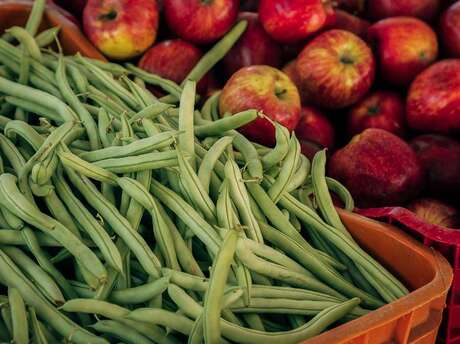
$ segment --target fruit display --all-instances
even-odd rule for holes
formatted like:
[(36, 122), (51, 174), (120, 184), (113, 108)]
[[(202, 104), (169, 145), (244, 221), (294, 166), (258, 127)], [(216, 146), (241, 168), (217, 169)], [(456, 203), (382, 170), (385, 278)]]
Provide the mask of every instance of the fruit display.
[[(299, 343), (382, 310), (389, 304), (403, 300), (415, 290), (414, 283), (351, 234), (339, 208), (379, 219), (402, 207), (420, 227), (460, 229), (460, 1), (422, 0), (395, 1), (391, 0), (77, 0), (23, 0), (29, 7), (28, 20), (0, 23), (0, 342), (41, 343), (67, 341), (73, 343)], [(95, 55), (69, 50), (64, 42), (71, 31), (67, 26), (50, 26), (46, 8), (59, 6), (75, 32), (83, 31)]]

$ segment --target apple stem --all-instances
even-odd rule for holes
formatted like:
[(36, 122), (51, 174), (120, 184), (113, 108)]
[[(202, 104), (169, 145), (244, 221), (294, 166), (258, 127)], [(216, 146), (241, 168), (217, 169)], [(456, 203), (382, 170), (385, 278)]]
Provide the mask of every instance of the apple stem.
[(101, 20), (110, 21), (116, 19), (117, 15), (117, 13), (113, 8), (106, 13), (100, 15), (99, 18)]

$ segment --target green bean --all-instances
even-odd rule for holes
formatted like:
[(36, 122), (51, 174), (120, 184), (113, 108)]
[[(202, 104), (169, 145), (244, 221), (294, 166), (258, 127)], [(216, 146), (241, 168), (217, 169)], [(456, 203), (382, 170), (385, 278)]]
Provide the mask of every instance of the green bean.
[(97, 337), (77, 325), (58, 311), (45, 299), (41, 295), (32, 284), (19, 270), (10, 258), (0, 249), (0, 278), (8, 287), (17, 289), (25, 302), (36, 310), (38, 315), (60, 333), (64, 337), (77, 343), (108, 343), (105, 339)]
[(194, 81), (198, 82), (209, 70), (213, 68), (215, 64), (227, 54), (227, 53), (238, 40), (243, 33), (246, 29), (248, 24), (245, 20), (239, 22), (200, 59), (200, 60), (188, 74), (184, 79), (183, 83), (185, 84), (187, 79), (188, 80)]
[(307, 179), (308, 176), (310, 172), (310, 162), (307, 157), (305, 157), (302, 153), (300, 156), (300, 161), (298, 167), (289, 182), (286, 188), (286, 192), (291, 192), (297, 189), (303, 185)]
[(345, 295), (351, 297), (359, 297), (364, 301), (371, 303), (375, 303), (379, 301), (372, 296), (360, 290), (344, 279), (336, 272), (323, 263), (314, 254), (307, 254), (302, 246), (280, 232), (266, 224), (261, 224), (261, 228), (264, 235), (270, 242), (280, 248), (285, 252), (287, 252), (305, 267), (311, 271), (322, 280), (326, 282)]
[(58, 36), (60, 29), (60, 27), (52, 27), (39, 33), (35, 38), (36, 44), (41, 48), (45, 47), (55, 42)]
[(192, 201), (197, 207), (204, 215), (208, 222), (212, 223), (216, 223), (216, 210), (215, 205), (202, 185), (198, 177), (194, 171), (192, 165), (184, 157), (179, 147), (177, 152), (180, 175), (180, 179), (183, 183), (186, 190)]
[(42, 20), (43, 15), (45, 11), (46, 1), (44, 0), (38, 0), (34, 2), (34, 3), (25, 26), (25, 28), (30, 35), (35, 36), (38, 30), (40, 24)]
[(157, 242), (160, 246), (160, 249), (168, 267), (175, 269), (179, 269), (179, 266), (171, 233), (169, 232), (169, 228), (166, 224), (158, 207), (157, 202), (144, 186), (140, 183), (130, 178), (124, 177), (118, 179), (118, 184), (127, 194), (138, 202), (144, 207), (151, 212), (152, 216), (154, 236)]
[(13, 336), (13, 342), (20, 344), (27, 344), (29, 341), (29, 334), (27, 316), (25, 305), (23, 300), (18, 290), (13, 287), (8, 287), (8, 297), (11, 313)]
[(172, 81), (163, 78), (159, 76), (145, 71), (127, 62), (126, 67), (130, 72), (144, 81), (148, 83), (161, 88), (175, 97), (175, 98), (180, 99), (182, 91), (181, 87)]
[(161, 201), (164, 205), (175, 213), (193, 232), (207, 247), (213, 254), (216, 254), (221, 243), (221, 239), (209, 223), (208, 223), (186, 202), (179, 196), (171, 190), (152, 178), (152, 184), (150, 189), (151, 193)]
[[(26, 243), (22, 237), (20, 232), (16, 230), (10, 229), (0, 229), (0, 244), (5, 245), (26, 245)], [(61, 247), (62, 245), (54, 239), (45, 234), (37, 233), (37, 239), (40, 246), (47, 247)]]
[(172, 235), (178, 262), (184, 271), (194, 275), (204, 277), (204, 275), (194, 257), (191, 251), (188, 247), (178, 230), (174, 223), (164, 209), (161, 204), (158, 204), (158, 207), (161, 214)]
[(58, 165), (59, 161), (55, 151), (50, 154), (44, 160), (37, 163), (31, 168), (30, 178), (32, 182), (39, 185), (43, 185), (48, 184)]
[(90, 326), (95, 330), (102, 333), (107, 334), (114, 337), (122, 340), (127, 343), (140, 344), (149, 344), (153, 343), (148, 339), (135, 330), (117, 321), (111, 320), (101, 320), (96, 323)]
[(259, 180), (263, 179), (263, 169), (262, 164), (257, 151), (249, 140), (237, 131), (231, 131), (226, 133), (226, 135), (230, 135), (234, 137), (233, 144), (236, 149), (241, 152), (244, 157), (246, 164), (248, 170), (252, 178)]
[[(26, 163), (23, 157), (14, 144), (7, 138), (3, 135), (0, 134), (0, 148), (5, 156), (6, 156), (16, 175), (20, 173)], [(27, 180), (24, 179), (19, 181), (19, 187), (21, 191), (28, 200), (34, 205), (35, 205), (33, 196), (28, 184)]]
[(289, 150), (289, 145), (290, 135), (288, 129), (280, 124), (274, 121), (276, 139), (276, 143), (275, 147), (266, 154), (265, 154), (261, 160), (264, 167), (267, 170), (281, 162), (286, 156)]
[(80, 101), (71, 88), (67, 80), (66, 73), (66, 67), (64, 63), (64, 60), (61, 56), (58, 61), (58, 67), (55, 73), (56, 77), (57, 84), (61, 93), (66, 101), (72, 108), (77, 114), (86, 130), (89, 139), (91, 150), (95, 150), (99, 148), (100, 144), (97, 130), (95, 121), (87, 110)]
[(284, 163), (277, 178), (273, 184), (268, 191), (268, 194), (275, 204), (276, 204), (284, 192), (287, 192), (288, 183), (289, 183), (294, 175), (299, 162), (300, 156), (300, 146), (299, 142), (295, 136), (295, 134), (293, 134), (290, 140), (289, 146), (289, 150), (284, 161)]
[(113, 173), (123, 173), (136, 172), (175, 166), (177, 165), (177, 153), (174, 151), (167, 151), (163, 152), (157, 152), (141, 154), (136, 156), (130, 156), (119, 158), (112, 158), (101, 160), (94, 162), (94, 165), (107, 170)]
[(153, 253), (145, 241), (139, 233), (135, 232), (128, 221), (119, 212), (112, 203), (106, 200), (96, 188), (86, 177), (78, 175), (70, 169), (66, 169), (67, 174), (72, 182), (79, 190), (83, 196), (101, 215), (134, 253), (146, 271), (151, 275), (157, 277), (159, 276), (158, 270), (159, 264), (157, 257)]
[(106, 110), (102, 107), (99, 109), (98, 116), (98, 130), (101, 141), (103, 147), (107, 148), (111, 146), (111, 141), (113, 139), (109, 137), (109, 132), (111, 129), (111, 120)]
[(231, 229), (236, 227), (240, 225), (239, 220), (236, 214), (236, 210), (230, 196), (228, 181), (225, 179), (220, 190), (217, 202), (216, 212), (219, 226), (223, 228)]
[[(68, 65), (68, 71), (70, 79), (71, 80), (75, 90), (78, 93), (77, 96), (82, 97), (83, 100), (86, 100), (86, 94), (89, 84), (88, 80), (84, 74), (80, 72), (80, 70), (76, 67), (72, 65)], [(86, 109), (93, 115), (90, 110), (90, 107)], [(86, 107), (84, 103), (83, 106), (85, 106)]]
[(156, 103), (148, 105), (134, 115), (129, 119), (130, 123), (141, 120), (143, 118), (153, 119), (159, 115), (160, 115), (172, 107), (172, 106), (173, 105), (159, 102), (156, 102)]
[(126, 113), (130, 116), (134, 115), (136, 112), (129, 108), (123, 101), (118, 98), (115, 94), (111, 93), (111, 90), (103, 87), (99, 87), (97, 88), (90, 84), (87, 89), (88, 93), (87, 94), (88, 98), (94, 101), (100, 106), (105, 107), (113, 116), (118, 118), (122, 113)]
[(174, 138), (178, 135), (178, 131), (166, 131), (143, 139), (137, 140), (124, 146), (118, 147), (113, 147), (113, 146), (97, 150), (89, 151), (81, 154), (80, 158), (90, 162), (100, 161), (100, 160), (125, 157), (138, 155), (152, 152), (152, 151), (170, 146), (174, 142)]
[(187, 335), (189, 334), (193, 326), (193, 321), (186, 317), (182, 315), (161, 309), (151, 308), (138, 308), (126, 315), (126, 319), (128, 319), (145, 322), (152, 325), (161, 325), (181, 333)]
[(18, 40), (26, 49), (32, 58), (43, 64), (43, 60), (40, 48), (32, 35), (25, 29), (21, 27), (17, 26), (13, 26), (6, 31)]
[(32, 336), (37, 344), (46, 344), (49, 342), (48, 341), (43, 332), (39, 322), (34, 308), (33, 307), (29, 307), (28, 312), (30, 321)]
[(106, 277), (106, 273), (105, 269), (93, 252), (79, 239), (69, 230), (59, 222), (36, 209), (19, 190), (16, 185), (16, 177), (10, 174), (4, 174), (0, 176), (0, 192), (2, 196), (0, 203), (7, 208), (13, 213), (34, 226), (47, 233), (55, 239), (61, 242), (65, 248), (81, 261), (102, 283)]
[(100, 60), (83, 56), (69, 56), (68, 59), (78, 63), (82, 61), (83, 60), (88, 62), (95, 66), (99, 67), (101, 69), (114, 75), (119, 76), (127, 74), (128, 72), (124, 67), (118, 64), (104, 61), (100, 61)]
[(258, 242), (263, 242), (263, 238), (258, 224), (251, 209), (251, 206), (249, 200), (249, 195), (243, 182), (243, 178), (238, 166), (234, 160), (228, 159), (225, 165), (225, 174), (229, 184), (230, 194), (236, 206), (241, 214), (243, 224), (248, 225), (248, 237)]
[(13, 333), (12, 318), (9, 303), (7, 302), (3, 304), (2, 303), (2, 307), (0, 307), (0, 310), (3, 321), (7, 330), (8, 335), (12, 338), (13, 337)]
[(399, 297), (408, 294), (407, 289), (398, 281), (383, 267), (375, 261), (372, 257), (357, 246), (355, 242), (338, 230), (328, 225), (321, 220), (318, 215), (309, 208), (298, 201), (289, 194), (284, 194), (279, 203), (291, 212), (295, 213), (299, 220), (305, 223), (305, 225), (310, 226), (316, 229), (336, 247), (347, 255), (358, 264), (364, 267), (372, 275), (374, 279), (369, 281), (374, 288), (379, 288), (379, 283), (389, 287)]
[(216, 99), (220, 99), (219, 98), (221, 91), (216, 91), (218, 92), (215, 92), (206, 100), (201, 109), (201, 113), (203, 117), (203, 119), (210, 121), (214, 120), (213, 119), (211, 114), (212, 110), (212, 105), (215, 101)]
[(60, 116), (52, 110), (46, 107), (37, 104), (27, 100), (22, 99), (17, 97), (8, 96), (5, 97), (5, 101), (10, 104), (25, 110), (26, 111), (42, 116), (54, 121), (59, 122), (63, 122)]
[(229, 130), (237, 129), (251, 122), (256, 119), (259, 115), (256, 110), (247, 110), (206, 124), (198, 126), (194, 128), (194, 132), (197, 137), (215, 136)]
[(99, 223), (72, 192), (69, 186), (65, 181), (62, 175), (61, 169), (53, 179), (54, 184), (62, 199), (67, 206), (67, 208), (77, 220), (85, 231), (95, 243), (100, 250), (104, 258), (109, 264), (110, 266), (118, 271), (122, 271), (122, 260), (118, 250), (111, 240), (110, 237), (103, 227)]
[(2, 246), (2, 250), (8, 255), (10, 259), (14, 261), (23, 272), (35, 283), (42, 293), (51, 302), (56, 305), (62, 304), (65, 302), (64, 297), (61, 292), (59, 288), (54, 281), (46, 272), (24, 253), (19, 249), (12, 247)]
[(235, 252), (238, 239), (238, 231), (230, 229), (226, 234), (220, 249), (216, 257), (213, 262), (208, 288), (204, 297), (203, 320), (204, 337), (206, 343), (219, 343), (221, 335), (219, 322), (221, 311), (221, 303), (226, 283)]
[(193, 115), (196, 90), (195, 91), (196, 86), (195, 82), (188, 81), (185, 85), (180, 98), (179, 117), (179, 128), (182, 132), (178, 137), (178, 146), (181, 151), (188, 154), (190, 157), (190, 163), (193, 169), (196, 169), (195, 155), (194, 148), (194, 142), (195, 138), (194, 136)]
[(21, 218), (20, 218), (6, 208), (2, 207), (1, 209), (0, 207), (0, 211), (3, 216), (3, 217), (6, 222), (8, 227), (13, 229), (18, 230), (22, 229), (24, 227), (24, 223)]
[(64, 103), (59, 99), (45, 92), (35, 89), (31, 87), (12, 82), (4, 78), (0, 77), (0, 91), (5, 94), (16, 97), (21, 98), (27, 97), (27, 99), (31, 99), (39, 105), (46, 107), (51, 107), (57, 111), (63, 121), (71, 121), (78, 120), (77, 115)]
[(106, 170), (84, 160), (80, 158), (74, 154), (69, 152), (59, 152), (58, 154), (60, 161), (66, 168), (70, 168), (78, 173), (90, 178), (109, 184), (113, 185), (117, 185), (117, 181), (118, 177), (114, 174)]
[(141, 104), (138, 103), (131, 93), (124, 88), (116, 82), (115, 82), (113, 78), (94, 64), (85, 59), (81, 58), (81, 54), (77, 54), (77, 57), (82, 64), (86, 67), (95, 78), (108, 89), (109, 89), (114, 93), (126, 104), (132, 109), (137, 110), (141, 110)]

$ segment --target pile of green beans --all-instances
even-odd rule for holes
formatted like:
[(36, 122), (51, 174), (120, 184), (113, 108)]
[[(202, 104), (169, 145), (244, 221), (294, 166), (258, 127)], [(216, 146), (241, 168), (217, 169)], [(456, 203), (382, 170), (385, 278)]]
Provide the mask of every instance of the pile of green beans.
[[(180, 85), (129, 65), (124, 66), (97, 61), (79, 56), (65, 56), (45, 48), (56, 40), (58, 29), (53, 28), (37, 34), (45, 1), (37, 0), (25, 29), (13, 26), (0, 40), (0, 342), (45, 344), (65, 341), (75, 343), (295, 343), (317, 335), (334, 325), (360, 317), (407, 294), (409, 290), (357, 244), (342, 223), (333, 204), (331, 194), (335, 194), (349, 211), (354, 207), (350, 193), (337, 181), (325, 175), (326, 151), (318, 152), (311, 162), (301, 154), (299, 140), (286, 129), (275, 122), (276, 145), (271, 148), (252, 143), (236, 130), (262, 114), (253, 109), (226, 117), (219, 113), (219, 91), (203, 101), (196, 93), (196, 82), (223, 57), (246, 29), (247, 22), (241, 21), (207, 53)], [(159, 99), (147, 90), (146, 83), (161, 88), (168, 94)]]

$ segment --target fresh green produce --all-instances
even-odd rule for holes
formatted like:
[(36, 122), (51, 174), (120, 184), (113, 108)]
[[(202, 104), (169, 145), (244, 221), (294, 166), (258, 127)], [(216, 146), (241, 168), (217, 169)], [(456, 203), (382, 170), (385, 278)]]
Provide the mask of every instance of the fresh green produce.
[[(408, 290), (388, 271), (357, 245), (342, 223), (332, 203), (331, 192), (336, 193), (348, 209), (353, 209), (353, 199), (343, 185), (325, 175), (326, 151), (317, 152), (312, 162), (301, 154), (299, 140), (275, 122), (276, 146), (269, 148), (253, 143), (236, 130), (263, 114), (251, 109), (222, 119), (217, 112), (219, 93), (203, 103), (202, 111), (198, 110), (195, 84), (231, 47), (247, 25), (240, 21), (201, 61), (181, 86), (127, 64), (126, 68), (81, 57), (67, 57), (42, 48), (56, 34), (53, 30), (41, 35), (18, 28), (8, 31), (22, 46), (0, 40), (0, 67), (9, 72), (0, 75), (0, 105), (2, 109), (0, 143), (0, 335), (2, 341), (49, 343), (63, 340), (75, 343), (104, 343), (122, 341), (128, 343), (294, 343), (318, 335), (335, 323), (354, 319), (407, 294)], [(145, 88), (145, 82), (159, 86), (168, 93), (161, 102)], [(23, 82), (20, 65), (26, 54), (30, 63), (27, 81)], [(37, 21), (35, 9), (30, 20)], [(20, 108), (27, 116), (17, 116)]]

